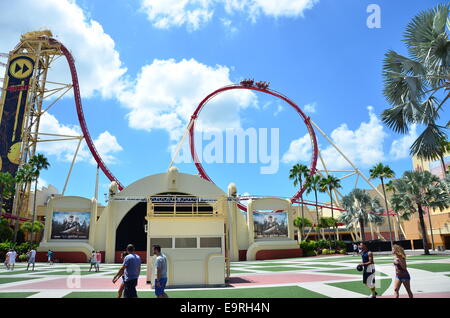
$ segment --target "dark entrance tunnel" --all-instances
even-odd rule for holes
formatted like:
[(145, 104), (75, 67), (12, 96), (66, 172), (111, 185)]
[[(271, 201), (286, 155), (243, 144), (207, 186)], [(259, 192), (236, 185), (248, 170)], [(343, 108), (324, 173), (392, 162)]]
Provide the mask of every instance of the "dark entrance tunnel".
[(146, 251), (147, 247), (147, 236), (145, 232), (145, 226), (147, 223), (145, 217), (147, 213), (147, 202), (139, 202), (127, 213), (120, 223), (116, 231), (116, 251), (125, 251), (128, 244), (134, 244), (136, 251)]

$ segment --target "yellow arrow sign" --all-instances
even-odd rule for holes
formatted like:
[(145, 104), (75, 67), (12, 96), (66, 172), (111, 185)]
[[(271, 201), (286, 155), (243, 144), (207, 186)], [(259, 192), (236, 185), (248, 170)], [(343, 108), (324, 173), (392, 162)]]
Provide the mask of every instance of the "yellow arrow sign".
[(23, 58), (18, 58), (12, 62), (9, 68), (10, 75), (18, 79), (23, 79), (29, 77), (33, 71), (33, 64), (30, 60)]

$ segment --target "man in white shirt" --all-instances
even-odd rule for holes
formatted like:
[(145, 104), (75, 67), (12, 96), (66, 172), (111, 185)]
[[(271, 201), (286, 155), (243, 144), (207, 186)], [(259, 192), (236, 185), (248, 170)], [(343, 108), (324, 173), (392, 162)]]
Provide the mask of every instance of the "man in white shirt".
[(28, 253), (28, 260), (27, 271), (29, 268), (30, 264), (32, 264), (32, 269), (34, 272), (35, 266), (35, 261), (36, 251), (33, 247)]
[(17, 253), (12, 249), (11, 248), (7, 254), (8, 260), (8, 270), (14, 271), (15, 262), (17, 255)]

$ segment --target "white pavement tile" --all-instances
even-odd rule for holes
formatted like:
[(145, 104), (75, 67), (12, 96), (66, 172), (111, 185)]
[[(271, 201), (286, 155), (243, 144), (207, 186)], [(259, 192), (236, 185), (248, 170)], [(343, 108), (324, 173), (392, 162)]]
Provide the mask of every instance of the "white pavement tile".
[(71, 290), (48, 290), (46, 291), (42, 291), (36, 294), (32, 295), (26, 298), (61, 298), (72, 292)]

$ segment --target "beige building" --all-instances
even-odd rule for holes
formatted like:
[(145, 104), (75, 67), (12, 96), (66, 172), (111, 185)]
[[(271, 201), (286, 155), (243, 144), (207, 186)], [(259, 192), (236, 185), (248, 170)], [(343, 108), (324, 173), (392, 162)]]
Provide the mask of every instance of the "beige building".
[(289, 200), (270, 198), (260, 198), (247, 201), (247, 213), (242, 213), (236, 204), (236, 186), (231, 183), (226, 193), (212, 183), (194, 175), (181, 173), (173, 166), (168, 172), (145, 177), (136, 181), (119, 192), (114, 182), (110, 189), (110, 195), (107, 206), (101, 207), (97, 204), (96, 200), (73, 196), (53, 196), (45, 207), (45, 229), (42, 241), (38, 249), (38, 260), (45, 259), (46, 251), (50, 249), (55, 252), (56, 259), (63, 262), (86, 262), (92, 250), (101, 251), (104, 261), (109, 263), (121, 262), (121, 254), (129, 243), (133, 244), (147, 267), (147, 281), (153, 280), (153, 257), (150, 247), (157, 243), (168, 258), (168, 284), (172, 286), (200, 286), (223, 285), (230, 272), (229, 261), (282, 258), (301, 256), (301, 251), (294, 237), (293, 220), (295, 212)]

